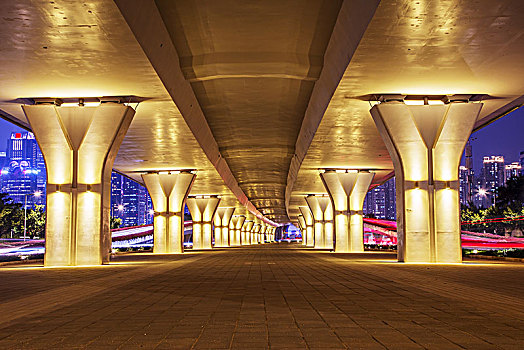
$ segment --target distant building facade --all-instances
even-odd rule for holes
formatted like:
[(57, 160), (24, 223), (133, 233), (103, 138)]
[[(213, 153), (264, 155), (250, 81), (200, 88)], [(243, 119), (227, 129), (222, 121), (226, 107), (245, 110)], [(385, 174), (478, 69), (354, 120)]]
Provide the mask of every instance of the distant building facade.
[(146, 188), (135, 181), (128, 178), (116, 172), (112, 172), (111, 179), (111, 216), (122, 219), (121, 227), (135, 226), (149, 224), (153, 222), (152, 203)]
[(396, 220), (396, 192), (395, 179), (393, 178), (381, 185), (369, 191), (365, 197), (363, 214), (372, 215), (377, 218), (392, 220)]
[(459, 170), (459, 188), (460, 202), (463, 206), (468, 204), (468, 195), (471, 187), (471, 183), (469, 183), (469, 169), (465, 166), (460, 165)]
[[(0, 162), (2, 162), (0, 181), (1, 191), (8, 194), (15, 202), (24, 204), (27, 200), (28, 207), (38, 204), (45, 204), (46, 182), (46, 172), (44, 159), (34, 136), (31, 132), (13, 132), (7, 142), (7, 148), (5, 153), (0, 154)], [(36, 192), (39, 196), (34, 196)]]
[(519, 177), (522, 173), (522, 167), (519, 162), (515, 162), (505, 165), (505, 182), (514, 177)]
[(521, 151), (520, 154), (519, 158), (519, 162), (521, 167), (521, 175), (524, 175), (524, 151)]

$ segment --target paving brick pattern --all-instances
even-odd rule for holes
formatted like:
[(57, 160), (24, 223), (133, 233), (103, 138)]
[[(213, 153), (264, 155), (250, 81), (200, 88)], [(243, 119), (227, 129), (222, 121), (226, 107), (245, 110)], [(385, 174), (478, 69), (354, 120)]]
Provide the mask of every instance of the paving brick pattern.
[(273, 244), (256, 247), (235, 248), (168, 256), (143, 255), (116, 256), (113, 265), (87, 268), (64, 268), (16, 267), (0, 268), (0, 349), (387, 349), (524, 349), (524, 264), (475, 262), (461, 265), (416, 265), (395, 263), (393, 254), (352, 254), (342, 255), (298, 249), (296, 245)]

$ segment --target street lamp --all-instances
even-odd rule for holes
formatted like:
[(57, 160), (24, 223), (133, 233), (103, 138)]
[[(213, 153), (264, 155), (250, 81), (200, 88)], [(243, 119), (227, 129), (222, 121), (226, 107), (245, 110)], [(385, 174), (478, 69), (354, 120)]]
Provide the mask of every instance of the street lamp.
[[(27, 234), (27, 225), (26, 227), (27, 221), (27, 196), (30, 194), (25, 194), (24, 197), (25, 197), (24, 210), (24, 242), (25, 242)], [(33, 196), (37, 198), (41, 196), (42, 192), (40, 191), (35, 191), (33, 195)]]

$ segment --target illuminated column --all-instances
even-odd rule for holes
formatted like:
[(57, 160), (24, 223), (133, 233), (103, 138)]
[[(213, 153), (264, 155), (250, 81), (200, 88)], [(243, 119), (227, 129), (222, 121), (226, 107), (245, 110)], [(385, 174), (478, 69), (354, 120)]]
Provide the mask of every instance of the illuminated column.
[(260, 236), (259, 234), (261, 227), (260, 223), (257, 223), (255, 220), (255, 223), (253, 227), (253, 231), (254, 243), (256, 244), (260, 244)]
[(315, 245), (314, 226), (314, 221), (313, 216), (308, 206), (300, 206), (299, 209), (301, 213), (304, 220), (305, 227), (305, 231), (303, 235), (303, 238), (305, 235), (306, 239), (306, 246), (309, 247), (314, 247)]
[(193, 249), (212, 249), (212, 225), (214, 216), (220, 201), (220, 197), (216, 196), (189, 196), (186, 201), (186, 203), (191, 213), (192, 218), (193, 236)]
[(215, 233), (215, 247), (230, 247), (229, 240), (229, 227), (232, 216), (234, 212), (235, 208), (231, 207), (221, 207), (223, 208), (218, 208), (216, 212), (214, 217)]
[(184, 207), (185, 201), (193, 183), (196, 175), (189, 171), (161, 171), (142, 175), (143, 180), (151, 198), (155, 212), (154, 221), (154, 245), (153, 252), (162, 254), (167, 253), (183, 253), (184, 229)]
[(270, 230), (270, 242), (275, 242), (275, 235), (276, 227), (271, 227)]
[(244, 245), (250, 245), (252, 244), (251, 237), (251, 230), (253, 226), (254, 222), (255, 221), (249, 220), (245, 220), (243, 225), (242, 228), (242, 240), (241, 244)]
[(439, 262), (454, 263), (462, 261), (461, 246), (458, 167), (464, 147), (482, 107), (481, 103), (468, 103), (452, 102), (445, 105), (409, 105), (399, 102), (388, 102), (375, 105), (371, 110), (372, 116), (392, 158), (395, 168), (397, 195), (398, 261), (413, 262)]
[(251, 244), (256, 244), (258, 243), (256, 238), (255, 227), (256, 225), (255, 221), (252, 221), (251, 227), (248, 233), (250, 237), (250, 240)]
[(131, 107), (116, 103), (105, 103), (89, 107), (79, 100), (79, 104), (72, 106), (56, 106), (52, 104), (37, 104), (22, 107), (44, 157), (47, 170), (47, 209), (46, 235), (44, 265), (51, 266), (98, 265), (109, 261), (111, 249), (110, 214), (111, 171), (115, 157), (135, 112)]
[(302, 245), (307, 246), (307, 233), (305, 221), (304, 216), (301, 214), (299, 214), (298, 217), (297, 227), (300, 229), (302, 238)]
[(261, 244), (265, 244), (266, 243), (265, 240), (266, 224), (262, 222), (261, 225), (259, 233), (259, 239)]
[(313, 216), (314, 222), (314, 237), (315, 243), (314, 248), (321, 249), (333, 249), (333, 208), (330, 199), (328, 195), (307, 195), (306, 201)]
[(241, 229), (245, 220), (246, 217), (243, 215), (234, 215), (231, 220), (229, 233), (230, 241), (230, 246), (237, 246), (241, 245)]
[(320, 174), (325, 188), (330, 197), (335, 210), (335, 236), (336, 234), (335, 252), (364, 252), (363, 229), (363, 204), (365, 196), (373, 179), (374, 175), (368, 171), (346, 170), (327, 170)]

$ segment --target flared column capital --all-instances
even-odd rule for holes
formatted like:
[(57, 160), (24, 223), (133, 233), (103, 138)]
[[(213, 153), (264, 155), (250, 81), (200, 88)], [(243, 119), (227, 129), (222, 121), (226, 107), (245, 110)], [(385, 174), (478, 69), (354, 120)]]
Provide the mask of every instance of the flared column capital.
[(327, 194), (311, 194), (305, 197), (305, 198), (312, 215), (315, 222), (321, 222), (328, 221), (333, 219), (333, 207), (330, 199)]
[(212, 223), (219, 204), (220, 203), (220, 199), (218, 195), (191, 195), (187, 197), (186, 202), (191, 214), (193, 222)]

